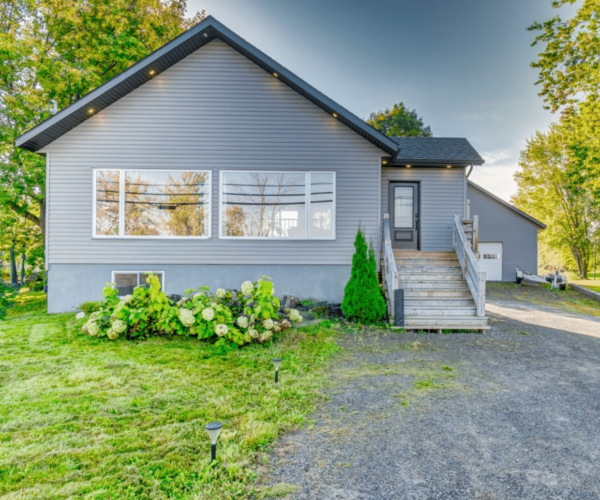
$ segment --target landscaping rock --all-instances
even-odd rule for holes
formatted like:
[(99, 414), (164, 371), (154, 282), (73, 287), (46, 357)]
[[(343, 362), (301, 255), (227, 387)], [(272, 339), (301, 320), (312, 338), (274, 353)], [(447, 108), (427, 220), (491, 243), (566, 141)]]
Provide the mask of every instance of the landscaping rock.
[(284, 295), (283, 299), (281, 302), (281, 307), (282, 311), (286, 309), (294, 309), (298, 307), (300, 303), (300, 301), (297, 297), (286, 295)]

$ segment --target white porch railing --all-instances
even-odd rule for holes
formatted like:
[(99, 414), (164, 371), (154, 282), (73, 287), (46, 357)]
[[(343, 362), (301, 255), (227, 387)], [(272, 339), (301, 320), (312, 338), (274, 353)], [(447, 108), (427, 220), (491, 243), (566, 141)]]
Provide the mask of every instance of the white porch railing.
[(382, 247), (384, 264), (382, 272), (382, 276), (386, 283), (389, 299), (390, 307), (389, 316), (395, 316), (395, 292), (399, 287), (399, 281), (397, 268), (392, 246), (389, 214), (384, 214), (382, 238), (383, 242)]
[(480, 271), (478, 262), (471, 248), (471, 245), (465, 234), (460, 216), (455, 215), (454, 220), (453, 245), (462, 269), (464, 279), (467, 283), (476, 304), (477, 312), (477, 316), (481, 317), (485, 316), (486, 288), (486, 273)]

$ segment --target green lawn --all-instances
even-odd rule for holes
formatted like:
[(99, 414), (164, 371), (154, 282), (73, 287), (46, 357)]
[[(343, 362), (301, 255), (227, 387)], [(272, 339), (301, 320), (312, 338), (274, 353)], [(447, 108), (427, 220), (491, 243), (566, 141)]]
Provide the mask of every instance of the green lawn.
[[(73, 314), (46, 315), (43, 294), (25, 293), (6, 321), (0, 321), (0, 496), (8, 498), (60, 499), (65, 498), (122, 499), (206, 499), (255, 498), (254, 481), (263, 453), (280, 433), (301, 424), (320, 398), (326, 361), (338, 351), (334, 331), (326, 324), (288, 332), (272, 345), (250, 347), (221, 356), (210, 344), (183, 338), (112, 342), (83, 335)], [(214, 419), (225, 423), (219, 442), (218, 462), (211, 466), (208, 459), (209, 442), (203, 426)], [(280, 385), (274, 385), (271, 358), (283, 357)]]

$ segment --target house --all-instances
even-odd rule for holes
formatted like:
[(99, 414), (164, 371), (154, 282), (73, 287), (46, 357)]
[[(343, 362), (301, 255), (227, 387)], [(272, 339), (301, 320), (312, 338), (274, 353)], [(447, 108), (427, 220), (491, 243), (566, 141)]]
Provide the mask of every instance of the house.
[(485, 283), (470, 246), (475, 231), (467, 216), (467, 172), (484, 161), (466, 139), (387, 137), (315, 89), (210, 16), (158, 50), (17, 139), (16, 145), (47, 156), (47, 206), (46, 257), (49, 274), (49, 312), (73, 311), (82, 301), (99, 299), (104, 284), (114, 282), (122, 296), (144, 282), (147, 272), (157, 272), (168, 294), (202, 286), (238, 288), (242, 281), (270, 275), (278, 293), (340, 302), (350, 273), (354, 239), (359, 223), (385, 258), (383, 275), (393, 314), (397, 289), (406, 288), (405, 325), (445, 327), (473, 325), (485, 328)]

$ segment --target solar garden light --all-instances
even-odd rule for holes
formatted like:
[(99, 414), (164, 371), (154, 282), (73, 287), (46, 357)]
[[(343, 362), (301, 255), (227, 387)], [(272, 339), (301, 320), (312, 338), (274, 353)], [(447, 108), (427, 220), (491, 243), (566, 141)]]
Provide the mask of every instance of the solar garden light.
[(274, 365), (275, 369), (275, 382), (278, 383), (278, 372), (282, 361), (281, 358), (274, 358), (272, 361)]
[(218, 422), (212, 422), (207, 424), (206, 424), (205, 428), (211, 440), (211, 462), (216, 461), (216, 445), (218, 437), (223, 427), (222, 423)]

